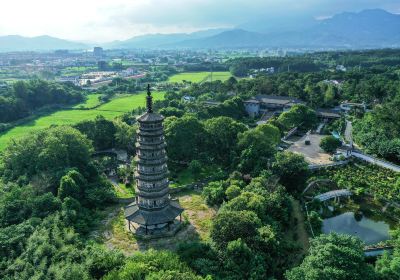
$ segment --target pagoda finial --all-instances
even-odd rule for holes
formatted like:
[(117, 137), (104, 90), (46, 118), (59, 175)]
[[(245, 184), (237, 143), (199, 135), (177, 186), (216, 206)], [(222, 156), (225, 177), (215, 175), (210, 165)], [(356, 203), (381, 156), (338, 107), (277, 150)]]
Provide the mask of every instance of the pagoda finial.
[(153, 112), (152, 107), (152, 99), (150, 87), (150, 84), (148, 84), (147, 87), (147, 95), (146, 99), (147, 103), (147, 111), (148, 113), (152, 113)]

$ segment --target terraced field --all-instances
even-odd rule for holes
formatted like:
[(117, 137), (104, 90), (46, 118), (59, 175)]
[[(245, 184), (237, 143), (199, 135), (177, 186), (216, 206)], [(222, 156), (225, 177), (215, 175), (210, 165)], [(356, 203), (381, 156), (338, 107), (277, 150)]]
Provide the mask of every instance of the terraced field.
[[(168, 82), (175, 83), (181, 83), (184, 81), (195, 83), (199, 83), (211, 80), (211, 72), (183, 72), (185, 73), (181, 73), (171, 76), (168, 81)], [(212, 75), (212, 79), (214, 81), (219, 80), (224, 81), (228, 79), (232, 76), (229, 72), (213, 72)]]
[[(94, 119), (97, 115), (101, 115), (108, 119), (112, 119), (120, 115), (131, 111), (136, 108), (145, 106), (145, 93), (139, 93), (141, 94), (129, 95), (113, 99), (107, 103), (102, 105), (95, 109), (83, 110), (74, 109), (58, 111), (46, 116), (41, 117), (22, 125), (13, 128), (1, 134), (0, 135), (0, 150), (3, 150), (11, 139), (17, 139), (29, 133), (41, 129), (49, 128), (52, 125), (71, 125), (80, 122), (80, 121)], [(154, 92), (153, 95), (154, 100), (159, 100), (164, 98), (164, 92)], [(85, 105), (86, 101), (82, 104)]]

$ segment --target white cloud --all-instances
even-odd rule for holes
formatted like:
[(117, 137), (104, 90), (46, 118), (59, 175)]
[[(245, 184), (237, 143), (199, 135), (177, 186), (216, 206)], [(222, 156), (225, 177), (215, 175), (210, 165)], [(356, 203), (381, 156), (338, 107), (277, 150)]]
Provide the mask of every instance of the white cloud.
[(365, 8), (385, 8), (395, 12), (400, 12), (399, 0), (10, 0), (2, 0), (0, 14), (0, 35), (13, 34), (19, 34), (27, 36), (34, 36), (46, 34), (68, 39), (103, 41), (118, 39), (125, 39), (140, 34), (160, 32), (160, 33), (185, 32), (214, 27), (221, 27), (234, 26), (261, 15), (289, 16), (294, 14), (305, 13), (318, 17), (332, 14), (345, 10), (359, 10)]

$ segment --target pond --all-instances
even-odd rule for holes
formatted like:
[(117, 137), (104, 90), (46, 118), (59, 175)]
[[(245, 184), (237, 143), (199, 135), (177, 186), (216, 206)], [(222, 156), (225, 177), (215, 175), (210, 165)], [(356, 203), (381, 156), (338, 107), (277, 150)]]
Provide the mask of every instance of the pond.
[(357, 221), (355, 217), (354, 212), (348, 211), (350, 212), (345, 212), (337, 216), (325, 219), (324, 219), (322, 228), (322, 232), (325, 233), (335, 232), (337, 233), (346, 234), (358, 237), (368, 245), (376, 244), (382, 241), (388, 240), (390, 238), (389, 233), (390, 225), (383, 221), (375, 221), (369, 218), (362, 216), (361, 220)]

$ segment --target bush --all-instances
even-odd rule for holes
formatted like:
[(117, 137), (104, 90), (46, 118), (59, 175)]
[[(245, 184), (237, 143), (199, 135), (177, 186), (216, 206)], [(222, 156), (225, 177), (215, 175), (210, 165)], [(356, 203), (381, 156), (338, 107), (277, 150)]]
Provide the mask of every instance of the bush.
[(332, 136), (327, 136), (321, 139), (320, 147), (326, 152), (329, 153), (333, 153), (335, 152), (337, 148), (339, 148), (342, 144), (340, 140)]

